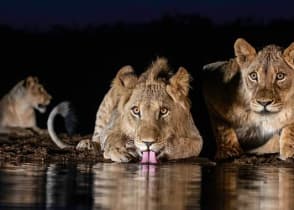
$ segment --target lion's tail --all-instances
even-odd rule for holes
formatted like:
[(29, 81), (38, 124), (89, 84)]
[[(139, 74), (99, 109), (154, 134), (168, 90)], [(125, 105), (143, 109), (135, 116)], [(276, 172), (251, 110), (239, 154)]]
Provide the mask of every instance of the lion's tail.
[(49, 134), (54, 143), (60, 148), (62, 149), (67, 148), (72, 148), (75, 146), (67, 144), (61, 141), (58, 137), (54, 129), (54, 122), (55, 118), (57, 115), (61, 115), (64, 118), (65, 122), (65, 126), (68, 133), (72, 134), (75, 123), (75, 118), (71, 109), (70, 104), (69, 102), (65, 101), (66, 102), (62, 102), (53, 108), (53, 109), (50, 113), (47, 121), (47, 125)]

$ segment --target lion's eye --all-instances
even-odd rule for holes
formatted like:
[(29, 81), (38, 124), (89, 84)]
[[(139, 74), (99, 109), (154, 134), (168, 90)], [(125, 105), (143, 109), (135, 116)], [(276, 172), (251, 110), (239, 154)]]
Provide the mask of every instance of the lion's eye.
[(285, 74), (281, 72), (280, 72), (276, 74), (276, 79), (279, 80), (283, 80), (285, 78)]
[(131, 109), (131, 110), (134, 115), (138, 115), (139, 117), (140, 113), (140, 110), (138, 106), (133, 106)]
[(167, 115), (169, 110), (165, 107), (161, 107), (160, 110), (160, 115), (162, 116)]
[(250, 79), (256, 81), (258, 80), (258, 76), (256, 72), (251, 72), (249, 75)]

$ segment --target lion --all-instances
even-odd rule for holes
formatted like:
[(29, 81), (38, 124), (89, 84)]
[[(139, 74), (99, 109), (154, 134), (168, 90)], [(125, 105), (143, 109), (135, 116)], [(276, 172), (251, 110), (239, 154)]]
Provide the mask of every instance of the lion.
[(13, 133), (17, 134), (22, 133), (26, 133), (25, 129), (29, 129), (40, 134), (45, 132), (37, 126), (36, 122), (35, 109), (42, 113), (46, 113), (46, 108), (49, 104), (52, 98), (44, 88), (42, 84), (40, 84), (37, 77), (30, 76), (25, 79), (17, 83), (7, 94), (3, 96), (0, 102), (0, 132), (6, 134)]
[(204, 70), (203, 93), (208, 110), (217, 145), (215, 159), (221, 159), (237, 157), (245, 152), (261, 154), (272, 153), (279, 153), (280, 158), (284, 160), (294, 156), (294, 43), (285, 49), (275, 45), (268, 45), (256, 53), (255, 48), (242, 38), (238, 38), (234, 44), (235, 58), (228, 61), (212, 63), (204, 66)]
[[(198, 156), (202, 148), (203, 140), (197, 128), (194, 123), (190, 110), (190, 102), (188, 97), (189, 89), (190, 76), (186, 68), (180, 67), (176, 73), (172, 74), (165, 58), (159, 58), (140, 76), (135, 76), (132, 66), (126, 66), (119, 70), (112, 83), (112, 85), (99, 107), (96, 117), (95, 127), (93, 136), (91, 140), (88, 139), (80, 141), (76, 148), (79, 150), (101, 150), (105, 159), (109, 159), (116, 162), (127, 162), (140, 159), (146, 163), (157, 163), (158, 160), (164, 159), (168, 160), (186, 158), (193, 156)], [(71, 145), (61, 145), (60, 140), (55, 136), (54, 141), (59, 142), (60, 148), (65, 148)], [(54, 115), (62, 112), (62, 110), (58, 110)], [(49, 135), (53, 131), (49, 128)]]

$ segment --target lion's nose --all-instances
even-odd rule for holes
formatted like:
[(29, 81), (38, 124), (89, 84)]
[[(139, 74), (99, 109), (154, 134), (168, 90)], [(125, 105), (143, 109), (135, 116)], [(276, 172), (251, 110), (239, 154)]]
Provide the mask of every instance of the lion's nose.
[(154, 142), (147, 141), (143, 141), (143, 143), (147, 146), (148, 150), (150, 147)]
[(265, 99), (261, 100), (257, 100), (257, 102), (261, 105), (265, 107), (273, 103), (273, 100), (269, 99)]

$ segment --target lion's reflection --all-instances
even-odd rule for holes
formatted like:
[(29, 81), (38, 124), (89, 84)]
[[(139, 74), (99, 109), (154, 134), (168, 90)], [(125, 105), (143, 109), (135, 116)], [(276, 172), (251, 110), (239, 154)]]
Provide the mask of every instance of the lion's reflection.
[(0, 182), (1, 186), (0, 197), (0, 207), (6, 206), (15, 207), (23, 206), (28, 207), (42, 207), (46, 209), (54, 209), (58, 207), (69, 208), (73, 207), (83, 209), (95, 208), (102, 209), (138, 209), (142, 210), (157, 209), (216, 209), (220, 210), (247, 209), (293, 209), (294, 203), (292, 197), (294, 193), (294, 168), (236, 166), (230, 165), (204, 166), (188, 163), (178, 163), (155, 165), (100, 163), (93, 166), (84, 164), (62, 165), (58, 164), (42, 165), (23, 164), (19, 165), (1, 165), (0, 172)]
[(278, 209), (287, 210), (293, 209), (294, 203), (293, 199), (291, 199), (294, 193), (294, 168), (263, 167), (235, 166), (219, 166), (208, 172), (210, 173), (205, 172), (202, 176), (204, 180), (202, 182), (202, 209), (210, 209), (229, 210), (240, 209), (238, 210), (247, 209), (261, 209), (274, 210)]
[(199, 207), (201, 174), (201, 169), (199, 165), (185, 164), (176, 164), (156, 166), (157, 165), (140, 165), (136, 164), (132, 165), (112, 164), (98, 164), (94, 167), (95, 179), (95, 206), (106, 207), (110, 209), (138, 209), (142, 210), (147, 209), (186, 209), (187, 206)]

